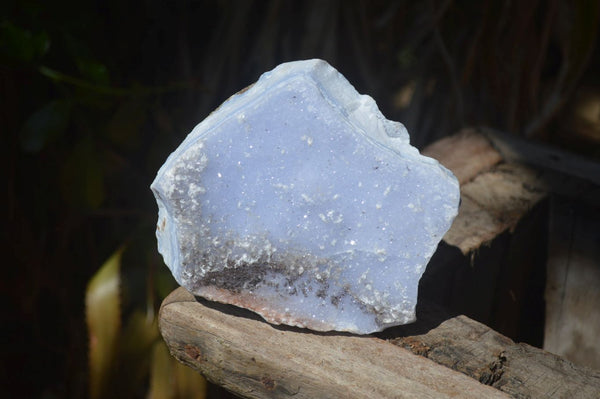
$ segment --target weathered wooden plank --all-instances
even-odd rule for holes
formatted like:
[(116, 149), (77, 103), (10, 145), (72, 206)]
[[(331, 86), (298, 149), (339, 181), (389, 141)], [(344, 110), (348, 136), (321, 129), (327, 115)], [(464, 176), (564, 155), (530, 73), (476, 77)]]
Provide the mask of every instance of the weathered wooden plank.
[[(394, 328), (373, 336), (363, 337), (340, 333), (316, 333), (296, 328), (271, 326), (249, 311), (198, 300), (181, 288), (172, 293), (162, 304), (160, 318), (161, 331), (173, 355), (181, 361), (202, 373), (210, 380), (244, 397), (256, 398), (363, 397), (499, 397), (500, 390), (515, 398), (600, 398), (600, 372), (576, 365), (558, 356), (525, 344), (518, 344), (482, 324), (463, 316), (449, 318), (443, 311), (432, 306), (420, 305), (419, 322)], [(478, 382), (488, 384), (498, 390), (491, 389)], [(460, 375), (450, 369), (465, 373)]]
[(172, 353), (176, 358), (205, 375), (211, 381), (239, 395), (249, 398), (454, 398), (499, 398), (508, 396), (498, 390), (480, 383), (474, 379), (428, 360), (386, 340), (371, 336), (357, 336), (341, 333), (316, 333), (291, 327), (275, 327), (257, 318), (253, 313), (230, 306), (211, 303), (198, 300), (181, 288), (173, 292), (163, 303), (160, 313), (160, 330)]
[(461, 186), (461, 205), (457, 216), (451, 228), (444, 237), (444, 241), (459, 248), (465, 254), (477, 249), (482, 245), (492, 240), (504, 231), (513, 229), (521, 218), (536, 204), (545, 197), (544, 183), (538, 179), (534, 170), (519, 164), (500, 164), (492, 169), (477, 176), (471, 181)]
[(441, 139), (429, 145), (423, 150), (423, 154), (438, 160), (442, 164), (453, 172), (461, 185), (465, 184), (476, 176), (489, 170), (495, 165), (503, 161), (501, 154), (491, 145), (488, 139), (473, 128), (466, 128), (455, 134)]
[(424, 154), (435, 158), (452, 171), (457, 177), (461, 185), (461, 196), (462, 200), (459, 212), (451, 228), (444, 237), (445, 242), (459, 248), (464, 255), (477, 249), (482, 245), (489, 242), (503, 232), (514, 228), (520, 219), (537, 203), (546, 195), (547, 185), (533, 169), (517, 163), (504, 163), (500, 154), (491, 145), (487, 138), (473, 129), (465, 129), (457, 134), (440, 140), (424, 149)]
[(600, 371), (576, 365), (558, 356), (526, 344), (518, 344), (482, 324), (463, 316), (459, 316), (440, 321), (443, 317), (423, 310), (417, 323), (393, 329), (384, 333), (394, 343), (437, 362), (499, 389), (516, 398), (586, 398), (595, 399), (600, 397)]

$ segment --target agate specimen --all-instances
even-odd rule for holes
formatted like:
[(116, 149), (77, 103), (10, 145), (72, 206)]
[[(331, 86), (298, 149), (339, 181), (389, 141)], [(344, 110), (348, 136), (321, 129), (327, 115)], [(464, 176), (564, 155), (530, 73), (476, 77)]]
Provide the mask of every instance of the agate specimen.
[(159, 207), (157, 234), (159, 250), (178, 283), (197, 296), (250, 309), (271, 323), (292, 325), (321, 331), (334, 330), (365, 334), (414, 321), (419, 280), (431, 256), (456, 215), (459, 201), (459, 187), (455, 177), (435, 160), (423, 156), (409, 144), (409, 136), (402, 123), (386, 120), (371, 97), (359, 94), (345, 78), (324, 60), (308, 60), (285, 63), (266, 73), (251, 87), (231, 97), (193, 130), (160, 169), (151, 187)]

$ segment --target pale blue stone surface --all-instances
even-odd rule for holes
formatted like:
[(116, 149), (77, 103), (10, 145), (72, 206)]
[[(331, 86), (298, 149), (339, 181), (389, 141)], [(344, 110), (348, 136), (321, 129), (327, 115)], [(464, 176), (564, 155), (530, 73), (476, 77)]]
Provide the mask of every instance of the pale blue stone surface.
[(418, 282), (431, 256), (456, 215), (459, 201), (459, 187), (455, 177), (435, 160), (422, 156), (410, 145), (407, 131), (401, 123), (385, 120), (371, 97), (358, 94), (343, 76), (321, 59), (286, 63), (263, 75), (257, 83), (242, 93), (233, 96), (194, 129), (160, 169), (152, 187), (160, 209), (157, 233), (159, 250), (178, 283), (199, 296), (248, 308), (262, 315), (267, 321), (321, 330), (337, 330), (364, 334), (415, 321)]

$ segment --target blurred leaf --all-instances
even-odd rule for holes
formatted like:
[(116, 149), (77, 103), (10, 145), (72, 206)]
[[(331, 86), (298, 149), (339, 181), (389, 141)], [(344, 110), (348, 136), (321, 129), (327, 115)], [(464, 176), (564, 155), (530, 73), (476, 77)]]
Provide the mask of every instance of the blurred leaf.
[(86, 290), (86, 319), (88, 328), (89, 340), (90, 396), (94, 398), (106, 397), (110, 390), (109, 382), (117, 354), (118, 340), (121, 328), (120, 315), (120, 267), (123, 247), (114, 253), (102, 266), (91, 279)]
[(157, 342), (154, 346), (152, 356), (152, 363), (150, 373), (150, 390), (148, 394), (148, 399), (164, 399), (173, 398), (175, 389), (174, 388), (175, 382), (174, 380), (172, 359), (166, 346), (163, 342)]
[(98, 84), (63, 73), (47, 66), (42, 65), (37, 68), (40, 74), (58, 83), (66, 83), (73, 86), (87, 91), (91, 93), (114, 96), (143, 96), (158, 95), (171, 92), (190, 89), (190, 82), (177, 82), (163, 86), (151, 87), (147, 87), (134, 83), (130, 89), (115, 87), (104, 84)]
[(88, 81), (90, 81), (95, 84), (108, 86), (110, 81), (108, 68), (102, 63), (97, 61), (93, 51), (85, 41), (75, 35), (65, 31), (63, 31), (62, 40), (71, 58), (75, 63), (80, 74)]
[[(114, 253), (91, 279), (86, 292), (86, 311), (90, 342), (90, 397), (95, 398), (125, 398), (134, 397), (147, 390), (148, 378), (154, 368), (156, 343), (161, 343), (157, 317), (154, 311), (146, 312), (135, 309), (127, 316), (121, 317), (121, 308), (128, 307), (123, 302), (123, 285), (127, 284), (123, 277), (123, 248)], [(168, 374), (155, 378), (170, 379), (175, 384), (172, 388), (177, 396), (153, 396), (157, 397), (198, 397), (198, 391), (204, 397), (204, 379), (192, 372), (196, 380), (200, 378), (201, 386), (188, 381), (188, 377), (171, 364), (175, 359), (169, 359)], [(193, 396), (182, 396), (177, 392), (187, 392), (191, 389), (195, 390)]]
[(107, 67), (100, 63), (90, 59), (76, 59), (77, 68), (84, 77), (93, 82), (97, 84), (104, 85), (108, 85), (110, 82), (109, 72)]
[(26, 63), (30, 63), (46, 54), (50, 46), (50, 39), (47, 33), (43, 31), (39, 33), (34, 34), (27, 30), (14, 25), (10, 22), (6, 21), (0, 24), (0, 53), (3, 60), (7, 62)]
[(64, 161), (61, 172), (61, 190), (64, 198), (70, 205), (95, 209), (99, 207), (105, 198), (104, 173), (104, 166), (95, 147), (95, 144), (90, 137), (86, 137), (78, 143)]
[(107, 95), (123, 96), (124, 95), (131, 95), (132, 91), (127, 89), (117, 88), (105, 85), (95, 84), (83, 79), (68, 75), (43, 65), (38, 68), (39, 73), (57, 83), (66, 83), (87, 91), (91, 93)]
[(158, 329), (157, 320), (154, 316), (150, 320), (145, 313), (139, 310), (135, 310), (128, 318), (126, 326), (123, 332), (122, 332), (118, 354), (119, 358), (119, 366), (121, 371), (112, 383), (112, 386), (118, 386), (120, 390), (119, 397), (130, 397), (146, 383), (150, 368), (153, 344), (154, 345), (160, 337)]
[(175, 358), (171, 358), (171, 361), (174, 366), (175, 383), (177, 395), (174, 397), (182, 399), (190, 399), (194, 398), (198, 399), (202, 399), (206, 397), (207, 383), (205, 378), (190, 367), (178, 362)]
[(165, 343), (161, 340), (154, 345), (153, 352), (151, 373), (149, 399), (185, 399), (190, 398), (201, 399), (206, 398), (206, 380), (199, 373), (175, 360), (169, 353), (168, 349)]
[(138, 148), (140, 143), (141, 129), (146, 119), (146, 109), (140, 99), (133, 98), (122, 102), (117, 110), (109, 122), (107, 128), (107, 134), (111, 141), (119, 146), (119, 147), (132, 150)]
[(45, 145), (61, 136), (67, 128), (70, 120), (71, 102), (64, 100), (55, 100), (48, 103), (29, 117), (22, 128), (20, 135), (21, 146), (24, 151), (32, 153), (36, 153), (43, 149)]

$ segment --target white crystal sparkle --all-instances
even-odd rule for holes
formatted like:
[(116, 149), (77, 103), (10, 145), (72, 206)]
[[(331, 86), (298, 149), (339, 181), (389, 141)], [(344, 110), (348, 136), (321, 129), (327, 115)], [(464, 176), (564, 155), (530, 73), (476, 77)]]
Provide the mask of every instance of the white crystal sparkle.
[(459, 198), (458, 182), (452, 174), (435, 160), (422, 156), (409, 143), (408, 133), (402, 124), (386, 120), (371, 97), (358, 94), (346, 79), (324, 60), (310, 60), (286, 63), (263, 75), (255, 85), (229, 99), (194, 129), (160, 169), (152, 186), (159, 208), (157, 233), (159, 250), (178, 283), (197, 295), (251, 309), (269, 321), (320, 330), (348, 331), (363, 334), (414, 321), (418, 282), (431, 256), (457, 213)]

